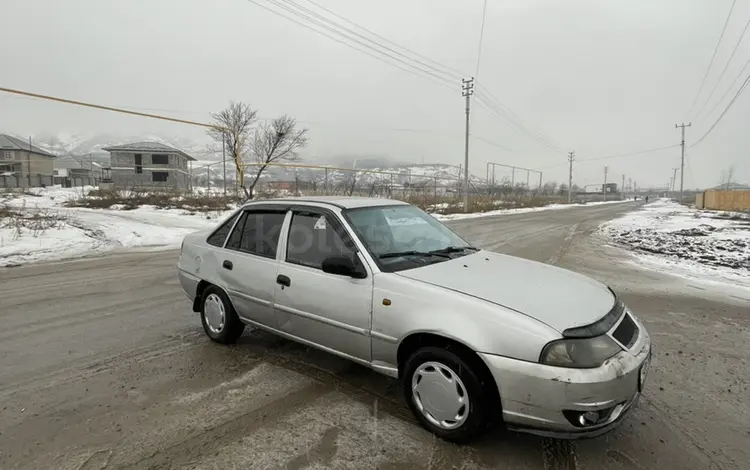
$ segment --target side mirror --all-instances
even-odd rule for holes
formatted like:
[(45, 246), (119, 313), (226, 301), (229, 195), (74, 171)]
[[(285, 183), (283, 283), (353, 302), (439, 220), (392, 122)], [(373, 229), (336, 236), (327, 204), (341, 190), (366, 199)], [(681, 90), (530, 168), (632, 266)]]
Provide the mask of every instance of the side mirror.
[(364, 278), (365, 276), (363, 270), (358, 268), (354, 261), (350, 257), (344, 256), (330, 256), (332, 257), (325, 258), (322, 263), (322, 270), (327, 273), (337, 275), (346, 276), (354, 278)]

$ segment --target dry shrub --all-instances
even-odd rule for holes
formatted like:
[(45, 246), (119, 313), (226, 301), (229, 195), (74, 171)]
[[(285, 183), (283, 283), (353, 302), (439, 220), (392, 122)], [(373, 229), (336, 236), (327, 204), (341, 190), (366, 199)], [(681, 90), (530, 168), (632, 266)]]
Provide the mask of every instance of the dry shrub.
[(19, 209), (11, 208), (5, 204), (0, 204), (0, 228), (9, 229), (13, 230), (13, 237), (17, 239), (21, 237), (25, 231), (30, 232), (32, 236), (36, 237), (53, 228), (62, 229), (68, 221), (70, 217), (66, 214), (45, 209), (40, 209), (28, 210), (25, 204)]
[(121, 210), (132, 210), (145, 205), (152, 206), (162, 209), (183, 209), (192, 212), (209, 212), (229, 210), (236, 201), (236, 197), (219, 195), (203, 194), (187, 194), (175, 191), (168, 191), (108, 190), (94, 189), (66, 203), (70, 207), (81, 207), (95, 209), (108, 209), (114, 206)]

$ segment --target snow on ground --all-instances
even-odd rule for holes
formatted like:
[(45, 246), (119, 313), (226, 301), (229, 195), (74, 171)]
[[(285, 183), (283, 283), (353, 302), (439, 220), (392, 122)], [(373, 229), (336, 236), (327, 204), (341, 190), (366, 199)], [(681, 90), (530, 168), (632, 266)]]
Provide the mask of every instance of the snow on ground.
[(63, 205), (66, 201), (79, 197), (92, 188), (36, 188), (24, 194), (17, 194), (0, 201), (11, 211), (23, 213), (32, 218), (21, 221), (15, 216), (0, 218), (0, 267), (70, 258), (93, 253), (102, 253), (120, 248), (147, 247), (178, 247), (186, 234), (215, 224), (229, 213), (224, 211), (206, 213), (192, 212), (182, 209), (162, 209), (152, 206), (142, 206), (132, 210), (120, 210), (115, 206), (109, 209), (68, 208)]
[(635, 250), (637, 262), (657, 270), (710, 283), (731, 284), (750, 287), (750, 214), (733, 213), (692, 209), (666, 199), (661, 199), (645, 206), (641, 210), (629, 213), (617, 219), (602, 224), (599, 230), (616, 242)]
[[(82, 198), (95, 187), (73, 188), (49, 187), (32, 189), (22, 192), (0, 193), (0, 267), (64, 259), (91, 254), (104, 253), (121, 248), (150, 247), (177, 247), (187, 233), (216, 225), (229, 211), (197, 212), (180, 209), (167, 209), (144, 205), (128, 211), (123, 205), (113, 205), (106, 209), (73, 208), (64, 206), (66, 202)], [(440, 220), (449, 220), (561, 209), (578, 206), (618, 203), (624, 201), (609, 201), (584, 204), (565, 205), (557, 204), (541, 207), (505, 209), (481, 213), (444, 215), (432, 214)], [(2, 215), (2, 206), (16, 215)]]
[(605, 201), (591, 202), (583, 204), (552, 204), (544, 206), (516, 208), (510, 209), (502, 209), (484, 212), (466, 213), (442, 214), (433, 213), (432, 216), (439, 220), (445, 221), (476, 218), (512, 214), (516, 214), (552, 210), (560, 210), (578, 207), (586, 207), (594, 205), (600, 205), (633, 202), (632, 200), (615, 200), (613, 201)]

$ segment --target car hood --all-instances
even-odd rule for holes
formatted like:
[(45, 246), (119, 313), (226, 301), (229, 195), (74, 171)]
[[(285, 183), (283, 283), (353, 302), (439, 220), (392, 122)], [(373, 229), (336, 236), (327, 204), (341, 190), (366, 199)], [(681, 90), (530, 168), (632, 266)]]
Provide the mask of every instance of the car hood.
[(588, 325), (604, 317), (614, 305), (615, 297), (606, 285), (582, 275), (557, 267), (516, 257), (484, 251), (480, 251), (472, 254), (418, 268), (397, 272), (401, 276), (465, 294), (517, 311), (544, 323), (561, 332), (568, 328)]

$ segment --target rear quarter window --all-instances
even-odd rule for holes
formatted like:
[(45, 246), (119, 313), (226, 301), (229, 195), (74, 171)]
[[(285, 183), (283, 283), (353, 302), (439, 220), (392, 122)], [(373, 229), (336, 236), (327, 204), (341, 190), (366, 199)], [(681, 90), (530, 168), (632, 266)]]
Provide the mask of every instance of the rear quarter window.
[(223, 247), (226, 239), (234, 223), (239, 215), (239, 213), (225, 222), (219, 227), (208, 237), (207, 242), (209, 244), (218, 247)]

